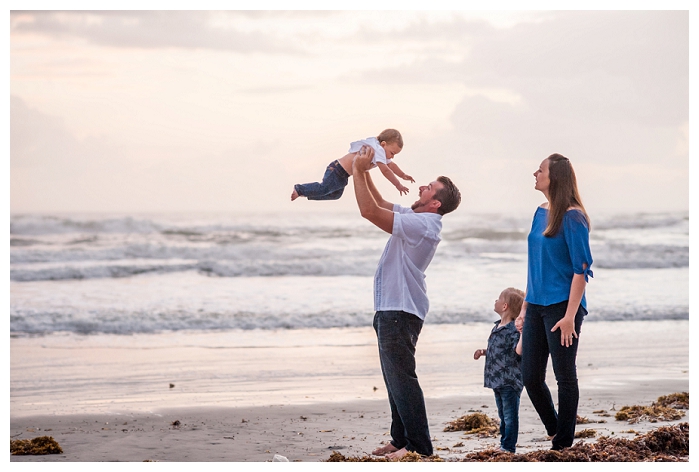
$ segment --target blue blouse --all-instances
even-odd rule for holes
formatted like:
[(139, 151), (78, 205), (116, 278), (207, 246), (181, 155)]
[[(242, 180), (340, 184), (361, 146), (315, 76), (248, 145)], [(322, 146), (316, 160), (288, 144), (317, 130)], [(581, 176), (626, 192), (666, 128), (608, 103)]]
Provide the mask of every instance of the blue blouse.
[[(531, 231), (528, 237), (528, 275), (526, 296), (525, 300), (529, 303), (546, 306), (568, 300), (573, 276), (575, 274), (584, 274), (586, 282), (594, 275), (590, 269), (593, 261), (589, 245), (589, 228), (584, 214), (579, 210), (575, 209), (569, 210), (564, 214), (561, 230), (553, 237), (544, 237), (544, 232), (547, 226), (548, 210), (542, 207), (538, 207), (533, 219)], [(580, 305), (587, 309), (584, 291)], [(588, 265), (584, 270), (583, 264)]]

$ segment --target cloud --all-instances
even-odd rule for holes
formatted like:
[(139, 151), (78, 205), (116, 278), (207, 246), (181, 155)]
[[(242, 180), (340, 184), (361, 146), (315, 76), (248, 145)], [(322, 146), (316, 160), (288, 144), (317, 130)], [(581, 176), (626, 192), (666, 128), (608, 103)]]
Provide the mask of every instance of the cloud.
[[(278, 165), (274, 151), (278, 143), (274, 141), (258, 141), (251, 144), (237, 144), (235, 148), (208, 150), (202, 149), (195, 155), (186, 149), (172, 149), (155, 159), (151, 154), (152, 149), (141, 146), (124, 146), (113, 137), (89, 136), (84, 139), (77, 139), (61, 120), (28, 106), (20, 97), (11, 96), (10, 187), (11, 208), (13, 212), (43, 211), (172, 211), (231, 210), (248, 196), (258, 193), (260, 183), (268, 181), (268, 170)], [(255, 167), (250, 169), (240, 160), (255, 155)]]
[[(443, 51), (417, 60), (412, 64), (363, 72), (356, 80), (384, 83), (429, 84), (460, 82), (471, 88), (498, 88), (511, 90), (531, 102), (553, 102), (566, 106), (573, 113), (582, 114), (591, 119), (628, 117), (651, 124), (676, 125), (688, 118), (689, 36), (688, 11), (628, 11), (624, 12), (575, 12), (545, 13), (540, 21), (522, 22), (510, 28), (495, 28), (481, 22), (467, 21), (457, 18), (447, 24), (418, 22), (391, 36), (383, 35), (383, 41), (389, 41), (390, 37), (399, 37), (406, 41), (424, 37), (432, 38)], [(462, 60), (445, 60), (442, 55), (461, 53)]]
[[(461, 51), (462, 59), (450, 60), (436, 55), (407, 65), (366, 71), (356, 82), (409, 85), (417, 90), (461, 83), (464, 91), (451, 116), (452, 129), (426, 140), (410, 152), (430, 158), (416, 164), (425, 172), (438, 161), (443, 172), (465, 183), (467, 200), (480, 209), (492, 206), (493, 193), (511, 195), (513, 204), (541, 198), (531, 190), (530, 174), (544, 157), (556, 151), (572, 158), (589, 201), (598, 209), (605, 207), (659, 209), (687, 207), (688, 179), (687, 123), (689, 118), (689, 29), (687, 12), (560, 12), (543, 14), (539, 21), (521, 22), (509, 28), (484, 28), (461, 32), (452, 25), (461, 24), (466, 30), (473, 24), (457, 18), (448, 25), (418, 23), (419, 35), (445, 40), (444, 50)], [(410, 36), (412, 25), (403, 36)]]
[[(454, 130), (450, 138), (476, 154), (509, 156), (522, 149), (540, 149), (545, 141), (590, 154), (590, 158), (604, 160), (612, 156), (619, 161), (652, 160), (673, 157), (689, 114), (689, 29), (687, 12), (643, 11), (621, 12), (566, 12), (544, 13), (538, 21), (521, 22), (510, 28), (498, 28), (457, 18), (447, 24), (420, 22), (405, 29), (400, 37), (432, 37), (449, 44), (443, 48), (454, 52), (460, 48), (463, 57), (460, 61), (446, 60), (437, 55), (405, 66), (365, 71), (356, 81), (401, 84), (430, 87), (456, 83), (463, 84), (467, 95), (455, 108), (452, 118)], [(499, 91), (518, 98), (514, 104), (492, 99)]]
[(63, 163), (70, 156), (74, 156), (79, 146), (78, 142), (66, 129), (62, 119), (44, 114), (35, 109), (29, 107), (21, 98), (11, 95), (10, 100), (10, 163), (12, 169), (36, 167)]
[(244, 12), (226, 13), (228, 20), (222, 24), (216, 22), (216, 16), (222, 15), (217, 12), (191, 11), (145, 11), (73, 12), (11, 12), (11, 34), (36, 33), (56, 38), (64, 38), (71, 37), (84, 39), (94, 44), (122, 48), (172, 48), (226, 50), (242, 53), (304, 54), (303, 50), (282, 38), (256, 31), (242, 31), (235, 27), (237, 17), (260, 16)]
[[(538, 24), (523, 24), (506, 31), (494, 47), (480, 46), (465, 62), (465, 68), (471, 71), (465, 80), (468, 84), (508, 88), (521, 95), (522, 103), (512, 106), (467, 97), (457, 108), (453, 117), (455, 132), (489, 137), (480, 147), (480, 153), (500, 146), (507, 155), (519, 150), (540, 149), (547, 140), (555, 151), (564, 148), (587, 159), (617, 163), (660, 162), (676, 156), (676, 145), (688, 116), (689, 83), (688, 78), (688, 25), (686, 12), (578, 12), (561, 14), (555, 21)], [(686, 166), (686, 160), (670, 160), (670, 165)]]
[(465, 81), (473, 85), (519, 88), (523, 96), (530, 101), (553, 101), (567, 105), (571, 113), (584, 114), (589, 118), (602, 117), (618, 118), (621, 114), (650, 124), (675, 125), (687, 119), (688, 112), (689, 44), (688, 12), (564, 12), (540, 24), (524, 23), (503, 31), (502, 35), (489, 44), (482, 44), (463, 62)]
[[(368, 126), (375, 130), (395, 121), (409, 143), (399, 163), (410, 174), (432, 179), (434, 173), (448, 175), (460, 184), (472, 208), (499, 209), (496, 196), (527, 208), (541, 199), (531, 188), (531, 174), (544, 156), (556, 151), (571, 157), (592, 201), (602, 208), (613, 196), (615, 207), (644, 208), (686, 208), (688, 157), (688, 16), (686, 12), (532, 12), (522, 21), (503, 27), (454, 15), (422, 19), (416, 14), (391, 17), (395, 22), (383, 30), (356, 13), (222, 12), (12, 13), (14, 55), (12, 92), (28, 101), (11, 97), (11, 149), (13, 212), (24, 208), (101, 209), (228, 209), (256, 194), (255, 182), (263, 182), (271, 190), (256, 205), (273, 207), (288, 197), (286, 188), (297, 179), (313, 179), (332, 153), (346, 150), (333, 140)], [(104, 49), (90, 48), (82, 54), (85, 41), (53, 42), (45, 53), (31, 36), (16, 36), (32, 31), (105, 42), (119, 34), (133, 35), (120, 44), (177, 44), (177, 32), (164, 31), (160, 38), (144, 38), (149, 26), (160, 29), (230, 31), (248, 35), (256, 31), (269, 41), (311, 50), (308, 56), (238, 54), (223, 62), (220, 55), (194, 51), (197, 38), (159, 63), (160, 51), (151, 48), (139, 62), (130, 51), (110, 57), (128, 62), (127, 74), (108, 81), (60, 82), (53, 73), (37, 86), (24, 72), (40, 66), (70, 72), (70, 60), (94, 61), (75, 66), (100, 72), (99, 61), (109, 59)], [(76, 139), (61, 119), (42, 114), (25, 103), (46, 105), (46, 110), (65, 110), (64, 116), (80, 135), (106, 133), (83, 140)], [(320, 28), (343, 22), (338, 32)], [(72, 55), (65, 59), (60, 53), (66, 43)], [(311, 146), (302, 138), (310, 133), (315, 141)], [(84, 96), (95, 99), (76, 101), (64, 98)], [(86, 116), (97, 125), (85, 130)], [(311, 45), (315, 31), (324, 39)], [(364, 100), (372, 101), (372, 107), (356, 106)]]
[(83, 140), (77, 139), (65, 125), (62, 119), (48, 115), (28, 106), (20, 97), (10, 95), (10, 198), (13, 211), (24, 211), (40, 208), (57, 211), (81, 209), (96, 209), (107, 200), (105, 196), (109, 189), (121, 183), (127, 183), (121, 192), (128, 192), (129, 181), (119, 182), (119, 178), (124, 168), (125, 149), (118, 144), (102, 137), (89, 137)]

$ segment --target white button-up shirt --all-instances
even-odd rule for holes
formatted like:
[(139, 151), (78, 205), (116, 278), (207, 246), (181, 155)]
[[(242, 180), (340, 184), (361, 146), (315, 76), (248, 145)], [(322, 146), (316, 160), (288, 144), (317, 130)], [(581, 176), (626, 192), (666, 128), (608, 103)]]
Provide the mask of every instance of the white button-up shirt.
[(369, 137), (364, 140), (357, 141), (350, 143), (349, 153), (359, 152), (362, 146), (366, 145), (371, 147), (374, 151), (374, 155), (372, 159), (371, 168), (376, 167), (378, 162), (379, 163), (387, 164), (393, 161), (392, 159), (388, 159), (386, 155), (385, 150), (380, 144), (377, 138), (373, 137)]
[(424, 273), (432, 259), (441, 240), (442, 216), (436, 213), (415, 213), (410, 209), (396, 204), (393, 209), (394, 213), (393, 231), (379, 262), (374, 281), (374, 311), (404, 311), (415, 315), (424, 320), (429, 308)]

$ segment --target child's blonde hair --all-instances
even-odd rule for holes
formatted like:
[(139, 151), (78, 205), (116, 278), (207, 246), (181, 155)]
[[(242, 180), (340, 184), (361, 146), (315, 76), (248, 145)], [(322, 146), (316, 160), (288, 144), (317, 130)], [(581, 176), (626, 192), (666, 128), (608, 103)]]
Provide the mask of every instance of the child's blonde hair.
[(380, 133), (377, 137), (379, 143), (384, 141), (388, 144), (392, 143), (396, 143), (402, 150), (403, 146), (403, 139), (401, 134), (398, 130), (392, 129), (386, 129)]
[(508, 311), (516, 315), (520, 313), (521, 309), (524, 299), (525, 293), (521, 290), (511, 287), (510, 287), (503, 290), (502, 294), (504, 299), (508, 306)]

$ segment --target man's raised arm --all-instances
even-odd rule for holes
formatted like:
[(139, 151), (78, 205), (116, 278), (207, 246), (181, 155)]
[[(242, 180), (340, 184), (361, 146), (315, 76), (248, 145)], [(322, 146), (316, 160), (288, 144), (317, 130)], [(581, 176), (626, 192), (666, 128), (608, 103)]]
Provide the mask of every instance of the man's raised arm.
[[(365, 172), (367, 186), (374, 199), (379, 206), (393, 212), (394, 204), (383, 199), (382, 195), (378, 191), (373, 182), (370, 172)], [(373, 155), (373, 149), (370, 148), (372, 153)]]
[(374, 152), (371, 148), (364, 148), (356, 156), (353, 163), (353, 176), (355, 195), (361, 215), (381, 229), (388, 233), (392, 233), (394, 216), (392, 204), (384, 200), (374, 185), (368, 172)]

